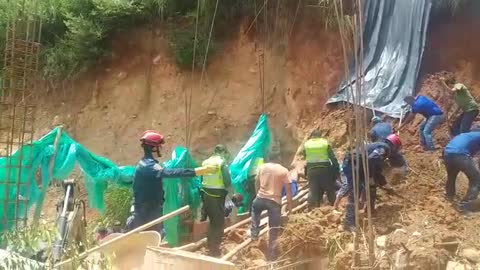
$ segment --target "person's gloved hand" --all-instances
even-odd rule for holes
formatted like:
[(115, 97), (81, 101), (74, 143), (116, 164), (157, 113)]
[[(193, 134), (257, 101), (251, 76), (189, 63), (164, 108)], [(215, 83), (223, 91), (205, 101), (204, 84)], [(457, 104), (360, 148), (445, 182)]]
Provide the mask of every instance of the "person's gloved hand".
[(201, 166), (203, 167), (199, 167), (195, 168), (195, 172), (196, 176), (200, 176), (212, 174), (216, 172), (217, 171), (217, 167), (215, 166)]

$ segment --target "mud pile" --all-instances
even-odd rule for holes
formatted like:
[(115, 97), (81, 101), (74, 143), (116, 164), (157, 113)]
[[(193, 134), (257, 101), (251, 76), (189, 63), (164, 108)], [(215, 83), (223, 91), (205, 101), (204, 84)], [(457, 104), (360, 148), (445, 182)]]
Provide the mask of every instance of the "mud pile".
[[(327, 206), (306, 212), (290, 215), (278, 240), (278, 249), (279, 253), (278, 260), (273, 263), (276, 267), (285, 266), (297, 262), (314, 258), (316, 263), (318, 263), (318, 258), (327, 258), (330, 254), (340, 252), (346, 243), (351, 242), (350, 235), (344, 232), (339, 232), (339, 226), (341, 222), (341, 213), (333, 211), (333, 207)], [(263, 266), (268, 265), (266, 258), (268, 236), (263, 236), (260, 240), (240, 252), (233, 260), (237, 266), (242, 269), (254, 266)], [(226, 241), (231, 241), (233, 236), (228, 236)], [(322, 260), (324, 264), (326, 260)]]
[(323, 207), (309, 212), (301, 213), (290, 216), (278, 243), (282, 258), (306, 258), (318, 256), (328, 251), (328, 245), (333, 234), (335, 234), (341, 221), (341, 214), (333, 212), (333, 208), (329, 207)]

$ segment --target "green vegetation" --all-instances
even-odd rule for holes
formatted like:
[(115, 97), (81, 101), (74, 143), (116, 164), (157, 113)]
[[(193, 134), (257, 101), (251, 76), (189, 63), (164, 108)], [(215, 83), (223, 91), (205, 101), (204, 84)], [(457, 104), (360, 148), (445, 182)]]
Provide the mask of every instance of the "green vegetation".
[[(227, 35), (238, 32), (232, 25), (239, 25), (238, 20), (246, 16), (252, 19), (256, 17), (257, 24), (262, 26), (264, 15), (259, 16), (265, 9), (266, 2), (259, 0), (98, 0), (0, 0), (0, 51), (3, 52), (5, 41), (5, 28), (6, 24), (25, 10), (25, 14), (34, 14), (42, 20), (42, 45), (41, 68), (44, 78), (54, 80), (63, 80), (75, 78), (78, 74), (92, 66), (100, 59), (108, 55), (110, 47), (109, 41), (114, 34), (143, 25), (150, 27), (153, 34), (153, 29), (161, 24), (169, 41), (174, 56), (178, 65), (183, 68), (191, 69), (193, 60), (198, 68), (208, 64), (209, 55), (221, 49), (221, 40)], [(289, 9), (292, 16), (296, 18), (303, 8), (302, 2), (277, 0), (268, 3), (267, 11), (270, 30), (275, 28), (274, 24), (277, 20), (279, 9)], [(325, 8), (318, 9), (320, 13), (318, 17), (325, 18), (324, 22), (327, 27), (336, 24), (333, 9), (333, 0), (321, 0), (321, 4)], [(259, 32), (268, 28), (254, 28)]]
[[(213, 16), (217, 7), (215, 25), (226, 25), (241, 14), (249, 1), (235, 0), (224, 0), (220, 1), (212, 0), (194, 0), (74, 0), (0, 0), (0, 49), (3, 53), (5, 41), (5, 28), (8, 22), (25, 10), (30, 16), (34, 14), (42, 20), (42, 70), (45, 78), (57, 80), (63, 80), (73, 78), (82, 71), (92, 66), (97, 60), (106, 55), (109, 49), (108, 40), (116, 33), (141, 25), (153, 25), (169, 22), (168, 33), (172, 49), (178, 64), (182, 67), (191, 67), (195, 37), (197, 4), (200, 4), (195, 62), (199, 65), (203, 64), (205, 54)], [(215, 40), (210, 42), (208, 53), (212, 53), (215, 46)], [(213, 40), (216, 31), (212, 31)]]
[[(55, 241), (57, 233), (56, 228), (52, 225), (39, 224), (39, 225), (9, 231), (2, 234), (0, 241), (5, 248), (22, 256), (29, 258), (33, 257), (43, 248), (44, 243), (51, 243)], [(51, 244), (46, 244), (45, 248), (46, 247), (50, 247), (46, 251), (48, 257), (51, 253)]]
[(109, 186), (105, 195), (106, 211), (102, 221), (101, 222), (103, 226), (107, 227), (113, 225), (114, 221), (119, 221), (123, 225), (125, 225), (126, 221), (130, 214), (130, 208), (133, 198), (132, 189), (130, 188), (118, 186)]
[[(47, 269), (53, 269), (53, 265), (56, 263), (53, 259), (53, 244), (59, 235), (54, 223), (41, 223), (34, 225), (30, 225), (24, 228), (19, 228), (3, 233), (0, 239), (0, 248), (12, 252), (9, 256), (0, 262), (0, 270)], [(72, 269), (89, 269), (94, 265), (101, 269), (111, 269), (111, 258), (106, 257), (94, 258), (86, 260), (78, 257), (85, 249), (96, 244), (94, 234), (87, 235), (86, 243), (77, 243), (71, 239), (67, 239), (63, 257), (72, 259)], [(44, 263), (43, 267), (40, 263)]]

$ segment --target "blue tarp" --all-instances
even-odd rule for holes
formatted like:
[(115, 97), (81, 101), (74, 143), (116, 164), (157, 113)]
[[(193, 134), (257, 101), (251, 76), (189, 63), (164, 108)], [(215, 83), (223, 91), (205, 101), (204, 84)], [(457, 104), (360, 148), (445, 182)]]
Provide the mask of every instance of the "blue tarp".
[[(424, 50), (429, 19), (432, 7), (432, 0), (364, 0), (364, 28), (363, 32), (364, 44), (363, 57), (364, 61), (363, 70), (364, 75), (363, 94), (364, 98), (361, 102), (363, 106), (377, 110), (393, 117), (400, 117), (404, 96), (415, 94), (415, 88)], [(353, 97), (349, 85), (353, 85), (357, 78), (354, 63), (350, 63), (348, 78), (343, 81), (337, 94), (329, 99), (327, 103), (333, 103), (345, 101), (353, 104)]]

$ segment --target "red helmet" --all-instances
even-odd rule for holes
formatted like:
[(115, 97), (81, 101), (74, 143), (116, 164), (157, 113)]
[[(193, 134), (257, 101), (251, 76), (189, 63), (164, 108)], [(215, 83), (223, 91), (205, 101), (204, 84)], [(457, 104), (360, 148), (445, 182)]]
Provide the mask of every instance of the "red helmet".
[(155, 131), (151, 130), (148, 130), (144, 132), (143, 135), (140, 140), (143, 144), (155, 147), (158, 147), (164, 144), (164, 136), (161, 134)]
[(399, 149), (403, 146), (402, 145), (400, 138), (397, 134), (391, 134), (387, 136), (386, 139), (388, 141), (394, 146), (398, 149)]

